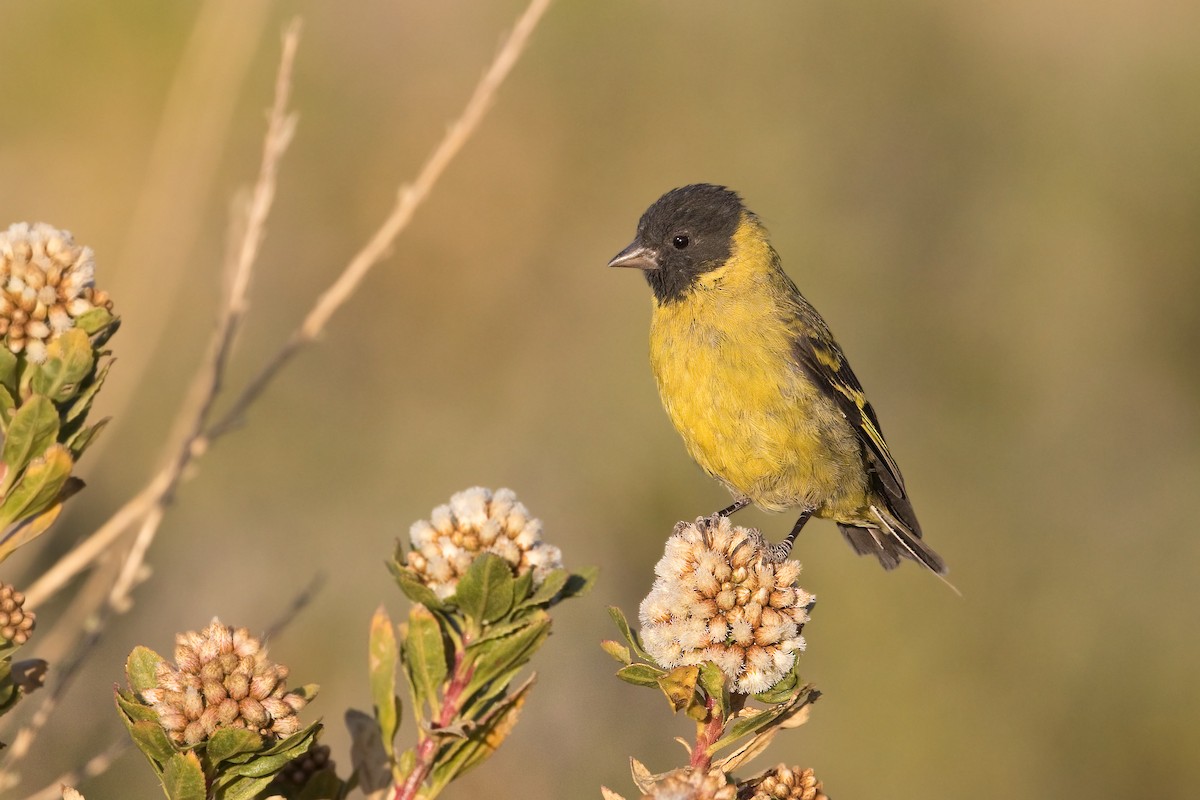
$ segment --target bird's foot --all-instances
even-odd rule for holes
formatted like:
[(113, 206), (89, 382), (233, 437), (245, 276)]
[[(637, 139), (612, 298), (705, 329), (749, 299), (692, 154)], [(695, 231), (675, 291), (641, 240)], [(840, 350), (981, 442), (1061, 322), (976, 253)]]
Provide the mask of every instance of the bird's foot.
[(733, 504), (717, 512), (713, 517), (728, 517), (734, 513), (748, 506), (751, 502), (750, 498), (743, 497), (741, 498), (737, 498)]
[(792, 547), (792, 542), (785, 540), (784, 542), (776, 544), (768, 544), (765, 546), (766, 554), (765, 560), (770, 563), (779, 564), (787, 560), (790, 554)]
[(812, 511), (806, 510), (799, 517), (788, 535), (783, 542), (768, 546), (768, 560), (778, 564), (785, 561), (789, 556), (796, 539), (807, 522), (812, 516)]

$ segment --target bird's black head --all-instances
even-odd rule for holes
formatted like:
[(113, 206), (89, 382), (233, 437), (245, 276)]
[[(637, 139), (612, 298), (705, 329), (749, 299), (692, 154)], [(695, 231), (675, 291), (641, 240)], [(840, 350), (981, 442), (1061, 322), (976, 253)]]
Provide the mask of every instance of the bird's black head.
[(724, 264), (732, 253), (733, 239), (745, 208), (739, 196), (728, 188), (707, 184), (694, 184), (669, 191), (652, 204), (640, 218), (635, 240), (610, 262), (609, 266), (642, 268), (658, 302), (665, 303), (682, 299), (700, 276)]

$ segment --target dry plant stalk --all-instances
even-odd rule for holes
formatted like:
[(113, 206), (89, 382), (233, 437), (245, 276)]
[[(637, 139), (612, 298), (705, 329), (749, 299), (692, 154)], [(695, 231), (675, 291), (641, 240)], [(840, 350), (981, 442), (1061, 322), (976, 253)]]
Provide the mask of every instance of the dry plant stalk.
[[(82, 551), (94, 560), (130, 525), (140, 523), (138, 536), (126, 557), (106, 601), (108, 612), (125, 612), (131, 607), (130, 595), (142, 573), (146, 553), (159, 528), (166, 505), (197, 451), (196, 442), (202, 435), (213, 402), (219, 392), (233, 342), (248, 306), (246, 297), (257, 252), (263, 237), (264, 225), (274, 197), (278, 164), (294, 133), (296, 118), (286, 112), (291, 84), (291, 76), (300, 33), (299, 21), (293, 21), (286, 30), (264, 146), (262, 166), (246, 210), (245, 232), (231, 262), (226, 266), (230, 279), (229, 292), (209, 346), (210, 354), (195, 378), (191, 396), (198, 399), (182, 409), (178, 420), (189, 430), (172, 461), (150, 483), (99, 530), (34, 583), (29, 593), (41, 603), (79, 570), (57, 571), (62, 564)], [(69, 684), (73, 671), (64, 674), (44, 699), (37, 715), (16, 735), (8, 758), (10, 768), (28, 755), (34, 741)], [(82, 652), (96, 644), (106, 611), (92, 628), (80, 636), (67, 662), (78, 663)], [(80, 570), (90, 562), (76, 561)], [(112, 523), (119, 519), (123, 523), (119, 528)], [(107, 538), (99, 535), (111, 531)]]
[[(185, 467), (204, 454), (213, 442), (233, 428), (279, 372), (302, 347), (315, 341), (331, 317), (353, 294), (367, 273), (386, 255), (450, 163), (478, 128), (496, 93), (523, 52), (534, 30), (550, 4), (550, 0), (532, 0), (475, 88), (461, 115), (453, 122), (411, 183), (400, 187), (394, 207), (377, 230), (322, 295), (287, 341), (237, 396), (228, 412), (183, 447), (178, 454)], [(26, 592), (32, 605), (40, 604), (60, 590), (64, 584), (106, 552), (111, 544), (148, 512), (150, 508), (168, 498), (177, 484), (178, 467), (168, 465), (88, 538), (56, 563)]]
[[(144, 577), (146, 556), (166, 509), (186, 470), (207, 452), (212, 443), (234, 428), (275, 377), (299, 350), (317, 339), (335, 312), (351, 298), (369, 271), (383, 259), (433, 189), (443, 173), (478, 128), (499, 89), (522, 54), (551, 0), (531, 0), (473, 91), (461, 114), (449, 127), (411, 183), (400, 186), (395, 205), (375, 232), (317, 301), (281, 347), (234, 399), (229, 410), (215, 421), (210, 418), (213, 404), (222, 390), (226, 366), (241, 322), (248, 310), (248, 290), (274, 196), (278, 166), (295, 130), (295, 116), (286, 112), (300, 25), (294, 21), (286, 30), (259, 175), (246, 208), (240, 241), (227, 265), (229, 288), (207, 356), (194, 379), (191, 401), (181, 410), (174, 428), (184, 431), (167, 464), (93, 533), (54, 564), (27, 590), (30, 606), (38, 606), (59, 592), (71, 579), (97, 561), (134, 525), (140, 530), (107, 597), (100, 625), (109, 613), (127, 611), (131, 606), (131, 592)], [(68, 681), (60, 681), (29, 725), (18, 733), (7, 755), (10, 768), (27, 755)], [(98, 639), (98, 630), (79, 636), (73, 661)]]

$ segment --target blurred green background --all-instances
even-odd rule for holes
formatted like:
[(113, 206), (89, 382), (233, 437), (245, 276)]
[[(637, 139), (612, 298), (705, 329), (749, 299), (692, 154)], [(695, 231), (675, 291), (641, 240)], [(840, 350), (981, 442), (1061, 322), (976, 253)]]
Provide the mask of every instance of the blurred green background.
[[(646, 360), (649, 293), (640, 277), (603, 266), (632, 237), (638, 214), (665, 189), (705, 180), (734, 186), (769, 225), (787, 269), (832, 325), (875, 403), (932, 545), (946, 557), (962, 599), (910, 564), (892, 575), (853, 555), (829, 522), (813, 523), (800, 541), (804, 586), (818, 594), (803, 673), (825, 692), (808, 725), (781, 737), (761, 761), (813, 765), (835, 798), (1192, 797), (1200, 780), (1197, 491), (1200, 487), (1200, 4), (1177, 2), (688, 2), (609, 0), (555, 4), (487, 119), (384, 264), (184, 486), (149, 557), (154, 573), (88, 660), (22, 773), (29, 792), (123, 736), (110, 693), (134, 644), (170, 652), (174, 632), (221, 620), (262, 631), (317, 572), (328, 578), (315, 603), (270, 645), (298, 682), (318, 681), (335, 760), (349, 766), (343, 709), (366, 706), (366, 622), (381, 602), (399, 617), (407, 608), (382, 564), (409, 524), (465, 486), (513, 487), (575, 566), (600, 565), (603, 578), (592, 596), (559, 609), (554, 636), (538, 658), (539, 684), (510, 743), (446, 796), (597, 797), (601, 782), (630, 795), (629, 755), (661, 771), (684, 760), (672, 737), (689, 732), (651, 693), (620, 683), (596, 642), (613, 635), (605, 605), (635, 613), (672, 524), (725, 506), (728, 495), (692, 465), (660, 407)], [(299, 113), (231, 379), (235, 388), (259, 367), (373, 229), (455, 115), (522, 7), (521, 2), (83, 2), (7, 0), (0, 63), (0, 223), (40, 219), (68, 229), (97, 252), (98, 276), (125, 321), (100, 411), (116, 419), (81, 465), (88, 487), (50, 538), (4, 564), (4, 579), (26, 583), (140, 488), (156, 468), (214, 319), (231, 197), (255, 175), (283, 26), (294, 13), (305, 19), (292, 104)], [(82, 788), (89, 798), (158, 796), (150, 770), (132, 753)], [(63, 642), (48, 632), (84, 581), (39, 611), (41, 635), (23, 653), (53, 658)], [(793, 520), (749, 511), (738, 519), (780, 539)]]

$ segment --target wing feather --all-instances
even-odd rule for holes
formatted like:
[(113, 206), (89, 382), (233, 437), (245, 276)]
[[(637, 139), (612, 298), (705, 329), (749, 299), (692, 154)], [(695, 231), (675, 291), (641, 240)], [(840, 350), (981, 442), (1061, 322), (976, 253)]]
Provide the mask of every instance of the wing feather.
[(890, 509), (918, 538), (922, 534), (907, 494), (901, 473), (887, 446), (877, 417), (858, 379), (822, 318), (797, 292), (800, 304), (796, 309), (793, 344), (793, 354), (798, 364), (809, 376), (813, 382), (836, 406), (851, 425), (862, 447), (868, 466), (876, 477)]

